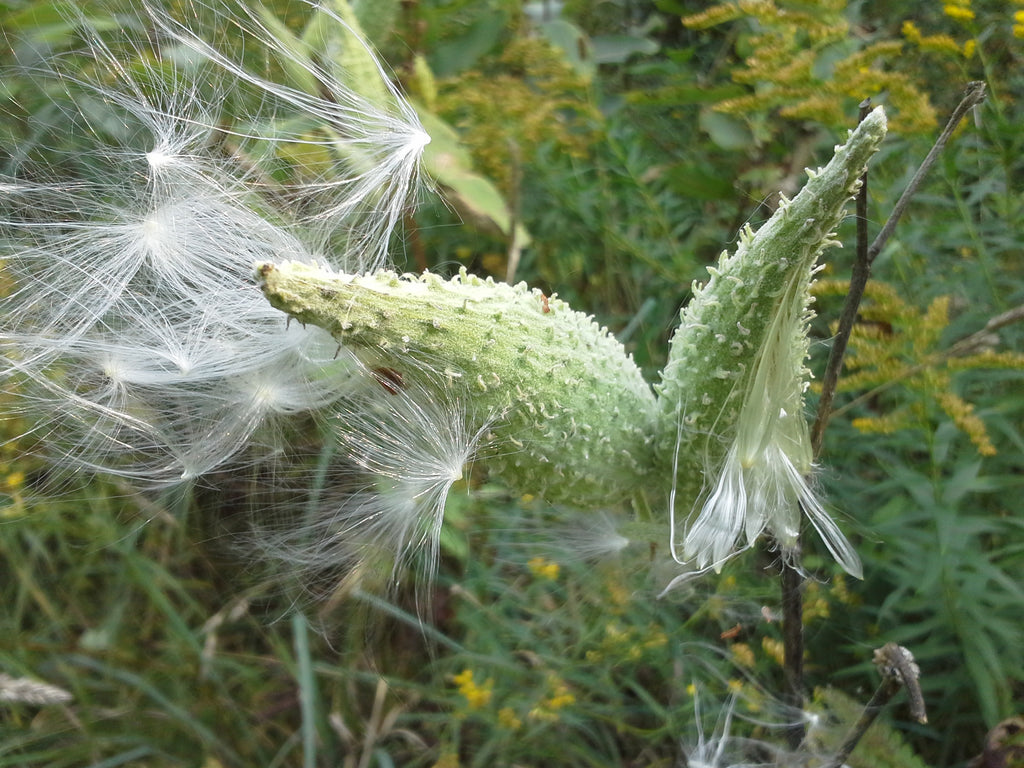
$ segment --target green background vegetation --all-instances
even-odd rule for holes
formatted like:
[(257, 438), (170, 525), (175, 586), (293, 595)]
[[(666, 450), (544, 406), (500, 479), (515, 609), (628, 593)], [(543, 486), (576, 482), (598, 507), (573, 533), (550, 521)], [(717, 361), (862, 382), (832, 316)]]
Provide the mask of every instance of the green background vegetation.
[[(874, 754), (855, 753), (852, 765), (958, 766), (980, 751), (988, 728), (1024, 710), (1024, 462), (1023, 327), (1010, 325), (963, 355), (949, 355), (951, 344), (1024, 301), (1024, 38), (1024, 5), (1002, 2), (796, 0), (715, 6), (688, 0), (573, 2), (545, 20), (545, 4), (495, 0), (352, 1), (361, 25), (425, 115), (452, 128), (443, 145), (460, 153), (459, 173), (437, 174), (441, 197), (427, 198), (407, 223), (396, 258), (407, 269), (514, 276), (591, 313), (619, 334), (648, 373), (662, 367), (669, 333), (691, 285), (744, 224), (766, 220), (779, 191), (796, 192), (805, 166), (823, 163), (867, 97), (888, 107), (894, 130), (871, 170), (871, 229), (876, 232), (969, 79), (986, 81), (990, 98), (963, 124), (877, 263), (823, 455), (821, 484), (864, 560), (864, 582), (844, 578), (807, 542), (807, 682), (866, 702), (877, 682), (871, 650), (893, 640), (914, 651), (929, 709), (928, 725), (908, 724), (902, 705), (886, 714), (911, 747), (895, 747), (888, 732)], [(47, 706), (0, 702), (0, 766), (668, 766), (712, 738), (720, 711), (735, 700), (734, 733), (781, 744), (769, 723), (793, 720), (782, 704), (778, 586), (771, 552), (756, 552), (660, 601), (656, 552), (638, 551), (595, 563), (580, 556), (602, 523), (514, 497), (481, 475), (450, 499), (441, 572), (428, 595), (348, 584), (327, 601), (294, 604), (279, 580), (240, 558), (200, 495), (140, 501), (129, 489), (95, 479), (53, 500), (34, 493), (48, 473), (25, 440), (0, 445), (0, 673), (52, 682), (73, 694), (72, 702)], [(0, 19), (5, 34), (63, 53), (79, 47), (73, 28), (51, 2), (4, 2)], [(0, 86), (0, 141), (5, 151), (33, 143), (49, 119), (43, 100), (6, 73)], [(820, 372), (852, 257), (853, 223), (839, 232), (848, 249), (831, 253), (819, 294), (813, 368)], [(849, 715), (839, 693), (821, 693), (815, 743), (834, 744)], [(117, 28), (116, 6), (83, 4), (97, 28)], [(278, 3), (277, 14), (296, 30), (306, 22), (306, 6)], [(10, 439), (28, 426), (9, 418), (0, 424)]]

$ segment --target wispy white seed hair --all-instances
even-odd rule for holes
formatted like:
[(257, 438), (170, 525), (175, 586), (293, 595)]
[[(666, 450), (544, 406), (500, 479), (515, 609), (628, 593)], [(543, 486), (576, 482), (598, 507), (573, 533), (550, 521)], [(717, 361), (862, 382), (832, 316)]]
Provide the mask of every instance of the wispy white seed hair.
[(698, 514), (686, 532), (681, 561), (694, 563), (698, 572), (711, 568), (719, 571), (726, 560), (738, 552), (740, 539), (746, 539), (741, 548), (751, 547), (764, 532), (768, 532), (787, 557), (798, 545), (802, 510), (837, 561), (846, 571), (859, 578), (862, 574), (860, 559), (827, 513), (811, 487), (812, 457), (808, 427), (803, 411), (803, 396), (810, 375), (804, 365), (808, 345), (807, 326), (811, 317), (806, 294), (811, 276), (796, 274), (779, 300), (762, 346), (758, 352), (736, 422), (735, 435), (721, 463), (706, 474), (716, 479)]
[(597, 511), (570, 517), (565, 523), (545, 532), (539, 532), (538, 539), (542, 542), (544, 534), (549, 538), (548, 546), (558, 554), (559, 559), (576, 560), (587, 562), (598, 561), (618, 556), (633, 543), (622, 531), (623, 521), (616, 518), (610, 511)]
[[(806, 763), (806, 755), (793, 753), (766, 739), (741, 736), (732, 733), (734, 720), (739, 718), (757, 726), (762, 735), (794, 726), (790, 723), (776, 722), (761, 719), (755, 720), (737, 713), (737, 706), (742, 697), (734, 692), (724, 704), (719, 704), (711, 734), (706, 734), (703, 709), (711, 710), (710, 705), (702, 704), (700, 687), (694, 682), (694, 701), (695, 739), (689, 740), (683, 744), (688, 768), (785, 768)], [(768, 696), (768, 705), (775, 704)]]
[[(262, 97), (266, 121), (237, 124), (227, 131), (247, 147), (249, 142), (275, 142), (299, 148), (299, 153), (314, 157), (323, 152), (330, 160), (330, 175), (318, 175), (289, 190), (301, 207), (313, 206), (304, 221), (319, 221), (344, 238), (349, 252), (360, 255), (355, 263), (338, 265), (356, 272), (385, 264), (392, 232), (400, 224), (417, 185), (420, 155), (430, 140), (413, 109), (392, 84), (385, 71), (351, 26), (327, 6), (313, 4), (311, 32), (330, 28), (328, 40), (321, 39), (319, 51), (308, 41), (291, 35), (269, 14), (247, 9), (244, 16), (226, 17), (228, 27), (236, 27), (259, 42), (268, 55), (289, 75), (289, 82), (272, 81), (256, 74), (184, 26), (159, 13), (153, 16), (160, 28), (184, 46), (220, 67), (234, 85), (249, 87)], [(285, 119), (289, 113), (299, 118)], [(346, 63), (353, 71), (344, 71)]]
[[(40, 92), (53, 95), (51, 132), (10, 161), (0, 182), (0, 261), (12, 290), (0, 303), (5, 322), (0, 332), (1, 376), (19, 379), (20, 409), (39, 423), (64, 469), (113, 473), (151, 487), (188, 481), (235, 463), (251, 463), (281, 450), (282, 419), (328, 407), (349, 394), (356, 365), (323, 331), (291, 325), (267, 303), (251, 277), (254, 262), (282, 258), (362, 269), (379, 267), (416, 190), (420, 152), (429, 140), (410, 106), (394, 90), (377, 61), (344, 21), (327, 9), (310, 6), (310, 16), (347, 46), (345, 61), (369, 62), (381, 97), (372, 98), (346, 80), (340, 60), (302, 44), (268, 15), (249, 10), (235, 17), (213, 5), (200, 9), (224, 34), (244, 42), (226, 51), (152, 7), (144, 19), (126, 20), (124, 38), (112, 41), (78, 18), (86, 50), (33, 71)], [(238, 48), (259, 50), (294, 82), (279, 82), (252, 71), (235, 55)], [(300, 162), (313, 152), (317, 162)]]
[[(300, 572), (323, 574), (382, 558), (398, 567), (425, 552), (426, 571), (435, 567), (444, 501), (480, 436), (452, 403), (427, 400), (420, 392), (383, 388), (329, 333), (293, 322), (269, 305), (253, 279), (253, 264), (282, 259), (360, 272), (382, 267), (420, 186), (419, 159), (430, 137), (351, 25), (330, 9), (310, 4), (306, 33), (297, 37), (263, 9), (228, 13), (221, 4), (192, 4), (199, 32), (150, 7), (140, 19), (125, 18), (122, 36), (97, 31), (77, 16), (85, 49), (23, 70), (53, 102), (42, 109), (44, 129), (0, 167), (0, 270), (10, 293), (0, 298), (0, 382), (15, 385), (17, 413), (27, 415), (60, 470), (119, 476), (140, 489), (200, 484), (221, 489), (226, 500), (239, 490), (251, 505), (262, 502), (260, 551)], [(329, 465), (316, 481), (309, 433), (319, 427), (327, 436)], [(298, 507), (302, 513), (288, 530), (271, 525)]]
[(40, 706), (70, 702), (73, 697), (69, 692), (54, 685), (25, 677), (14, 677), (0, 672), (0, 702), (23, 703)]
[(360, 566), (377, 570), (388, 567), (392, 581), (397, 582), (406, 568), (416, 565), (424, 579), (417, 587), (427, 586), (436, 569), (445, 502), (453, 485), (463, 478), (492, 419), (465, 413), (465, 403), (439, 398), (436, 390), (401, 387), (380, 379), (378, 374), (367, 372), (365, 389), (329, 418), (324, 427), (329, 450), (337, 451), (340, 460), (331, 469), (335, 481), (323, 489), (320, 503), (306, 508), (278, 508), (276, 524), (257, 527), (256, 543), (265, 557), (280, 562), (287, 570), (305, 575), (311, 587), (324, 582), (331, 584), (339, 574)]

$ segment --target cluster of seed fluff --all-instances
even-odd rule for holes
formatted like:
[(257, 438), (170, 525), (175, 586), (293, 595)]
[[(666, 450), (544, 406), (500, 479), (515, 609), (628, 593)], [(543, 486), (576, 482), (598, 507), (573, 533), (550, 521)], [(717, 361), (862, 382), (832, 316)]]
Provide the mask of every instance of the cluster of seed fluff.
[[(432, 435), (453, 420), (428, 409), (389, 421), (385, 436), (365, 419), (339, 418), (378, 386), (360, 363), (318, 327), (302, 327), (269, 305), (252, 274), (254, 263), (279, 259), (326, 263), (356, 271), (381, 267), (417, 187), (420, 154), (429, 140), (412, 109), (390, 84), (351, 27), (324, 7), (310, 7), (310, 26), (330, 31), (331, 44), (314, 51), (308, 37), (284, 39), (285, 30), (258, 13), (226, 16), (222, 6), (192, 9), (211, 20), (210, 34), (230, 32), (238, 58), (158, 11), (126, 23), (117, 36), (92, 29), (85, 18), (70, 18), (86, 47), (70, 55), (48, 55), (38, 41), (14, 40), (15, 53), (27, 64), (14, 83), (34, 77), (26, 101), (49, 94), (51, 103), (36, 110), (50, 130), (35, 130), (36, 142), (16, 145), (0, 166), (0, 269), (10, 289), (0, 302), (0, 384), (17, 392), (17, 409), (35, 423), (35, 436), (67, 474), (119, 476), (138, 488), (169, 488), (236, 474), (243, 466), (272, 484), (295, 473), (296, 462), (315, 467), (303, 450), (343, 453), (340, 447), (392, 440), (413, 421)], [(360, 497), (380, 474), (411, 462), (372, 463), (353, 450), (344, 463), (344, 478), (356, 490), (315, 501), (321, 539), (353, 534), (358, 507), (379, 519)], [(405, 446), (444, 477), (457, 476), (471, 451), (473, 432), (446, 440), (424, 440)], [(427, 471), (398, 482), (419, 507), (436, 481)], [(378, 81), (374, 87), (353, 88), (347, 65), (356, 61)], [(276, 73), (273, 80), (247, 67), (241, 53)], [(269, 515), (287, 491), (263, 496)], [(310, 552), (331, 545), (310, 539)]]

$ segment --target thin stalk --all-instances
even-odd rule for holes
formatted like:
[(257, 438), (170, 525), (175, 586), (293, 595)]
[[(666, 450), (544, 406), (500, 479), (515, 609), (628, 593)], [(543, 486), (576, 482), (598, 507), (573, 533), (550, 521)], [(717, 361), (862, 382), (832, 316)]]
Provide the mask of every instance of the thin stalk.
[[(784, 673), (786, 678), (788, 703), (798, 709), (803, 709), (804, 701), (803, 665), (804, 647), (802, 595), (803, 589), (803, 575), (800, 559), (800, 548), (796, 546), (790, 556), (783, 560), (780, 578), (781, 582), (782, 624), (784, 659)], [(861, 184), (856, 204), (857, 210), (857, 257), (854, 265), (867, 264), (867, 171), (861, 176)], [(792, 749), (798, 749), (805, 737), (805, 725), (798, 721), (787, 730), (787, 741)], [(821, 434), (813, 431), (819, 427), (821, 410), (819, 404), (819, 418), (815, 423), (811, 434), (813, 456), (817, 456), (820, 449)], [(871, 111), (870, 99), (865, 99), (859, 106), (859, 122), (863, 121)], [(828, 391), (828, 408), (835, 391), (835, 380), (829, 391), (827, 377), (822, 397), (823, 402)], [(868, 269), (866, 268), (863, 280), (866, 284)], [(824, 428), (823, 422), (820, 427), (822, 433)], [(839, 376), (836, 369), (835, 379)]]
[(303, 613), (295, 612), (292, 616), (292, 627), (296, 664), (296, 677), (301, 715), (301, 732), (303, 752), (303, 768), (314, 768), (317, 764), (316, 685), (308, 637), (308, 626)]
[[(802, 609), (803, 575), (799, 565), (799, 549), (797, 545), (790, 558), (783, 561), (781, 574), (782, 608), (782, 627), (784, 654), (784, 670), (787, 686), (786, 696), (787, 702), (797, 709), (803, 709), (804, 699), (803, 667), (804, 645)], [(797, 718), (786, 732), (787, 741), (791, 749), (798, 749), (805, 736), (805, 725)]]
[(841, 768), (856, 746), (881, 712), (899, 689), (899, 684), (890, 679), (883, 679), (870, 700), (866, 705), (859, 718), (847, 736), (837, 752), (823, 768)]
[[(875, 240), (868, 246), (867, 213), (868, 178), (865, 170), (856, 203), (857, 223), (857, 246), (849, 290), (824, 376), (816, 418), (811, 430), (812, 451), (815, 458), (820, 454), (825, 429), (828, 423), (844, 357), (874, 261), (890, 237), (907, 206), (965, 114), (985, 98), (984, 82), (971, 82), (947, 124), (899, 199)], [(783, 563), (781, 576), (783, 619), (784, 665), (790, 701), (793, 705), (803, 708), (803, 656), (802, 593), (803, 579), (798, 554)], [(804, 726), (796, 724), (787, 736), (792, 747), (797, 748), (804, 738)], [(859, 121), (863, 121), (870, 112), (870, 100), (860, 103)]]
[(918, 723), (927, 723), (927, 716), (919, 682), (919, 669), (915, 663), (912, 654), (906, 649), (894, 643), (888, 643), (874, 652), (874, 662), (882, 676), (882, 681), (836, 753), (822, 768), (841, 768), (877, 717), (902, 686), (908, 691), (910, 714)]
[[(850, 335), (854, 326), (874, 260), (888, 241), (907, 206), (965, 114), (984, 100), (986, 86), (982, 81), (969, 83), (961, 101), (952, 114), (949, 121), (899, 199), (881, 230), (868, 248), (864, 249), (859, 245), (851, 276), (850, 287), (822, 382), (822, 392), (815, 421), (811, 431), (812, 448), (816, 457), (820, 452), (824, 431), (831, 415), (831, 408)], [(858, 201), (858, 243), (860, 242), (862, 223), (866, 242), (866, 207), (862, 214), (860, 199), (866, 200), (866, 183), (862, 186)], [(865, 112), (862, 107), (862, 120)]]

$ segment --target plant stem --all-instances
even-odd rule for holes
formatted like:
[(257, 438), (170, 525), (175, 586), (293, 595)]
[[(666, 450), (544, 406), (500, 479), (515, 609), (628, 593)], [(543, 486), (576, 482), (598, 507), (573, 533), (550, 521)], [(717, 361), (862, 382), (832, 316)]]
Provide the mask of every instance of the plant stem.
[[(803, 668), (804, 645), (802, 611), (803, 576), (799, 566), (799, 545), (790, 557), (783, 560), (781, 575), (782, 605), (782, 626), (784, 653), (784, 669), (787, 686), (786, 696), (788, 703), (798, 709), (803, 709), (804, 701)], [(794, 724), (787, 729), (786, 736), (790, 747), (795, 750), (800, 747), (805, 735), (805, 728), (802, 720), (794, 717)]]
[(920, 723), (928, 722), (919, 681), (919, 670), (910, 652), (895, 643), (888, 643), (874, 652), (874, 662), (882, 674), (882, 681), (837, 752), (822, 768), (840, 768), (858, 744), (879, 714), (902, 686), (907, 689), (911, 715)]
[[(803, 582), (799, 543), (787, 557), (783, 559), (781, 577), (782, 624), (784, 655), (784, 669), (787, 685), (787, 697), (790, 704), (797, 709), (804, 709), (803, 663), (804, 647), (802, 598)], [(867, 252), (867, 170), (865, 169), (856, 203), (857, 215), (857, 257), (855, 263), (855, 273), (859, 265), (864, 265), (863, 283), (866, 283), (869, 267)], [(822, 435), (826, 421), (821, 418), (822, 413), (828, 413), (838, 377), (837, 366), (830, 387), (828, 374), (831, 370), (832, 359), (827, 372), (817, 418), (811, 432), (812, 456), (816, 457), (820, 450)], [(805, 736), (805, 728), (802, 721), (797, 720), (787, 731), (787, 739), (792, 750), (798, 749)], [(871, 110), (870, 99), (860, 103), (859, 122), (863, 122)]]
[(899, 689), (899, 684), (888, 678), (884, 678), (865, 707), (858, 720), (849, 733), (837, 752), (823, 768), (841, 768), (856, 746), (880, 713)]
[(962, 119), (968, 111), (982, 102), (985, 98), (986, 86), (983, 81), (973, 81), (968, 84), (961, 101), (952, 114), (944, 129), (933, 145), (928, 154), (894, 207), (890, 215), (868, 250), (868, 262), (872, 263), (891, 236), (898, 222), (909, 203)]
[[(964, 115), (985, 98), (985, 83), (977, 81), (968, 84), (963, 97), (947, 124), (896, 204), (875, 240), (866, 249), (860, 244), (862, 235), (866, 243), (866, 176), (858, 197), (858, 249), (852, 272), (849, 290), (822, 383), (822, 391), (815, 422), (810, 433), (814, 455), (819, 455), (825, 429), (831, 415), (831, 408), (846, 349), (870, 273), (873, 262), (891, 236), (906, 207)], [(862, 103), (861, 119), (868, 113)], [(863, 212), (861, 200), (865, 200)]]
[[(868, 187), (868, 173), (865, 169), (856, 201), (856, 249), (848, 293), (823, 379), (821, 396), (815, 421), (811, 430), (812, 455), (817, 458), (821, 450), (825, 429), (831, 414), (831, 409), (845, 352), (866, 284), (870, 276), (871, 259), (868, 252), (867, 209)], [(863, 121), (870, 110), (870, 99), (865, 99), (859, 106), (859, 121)]]

